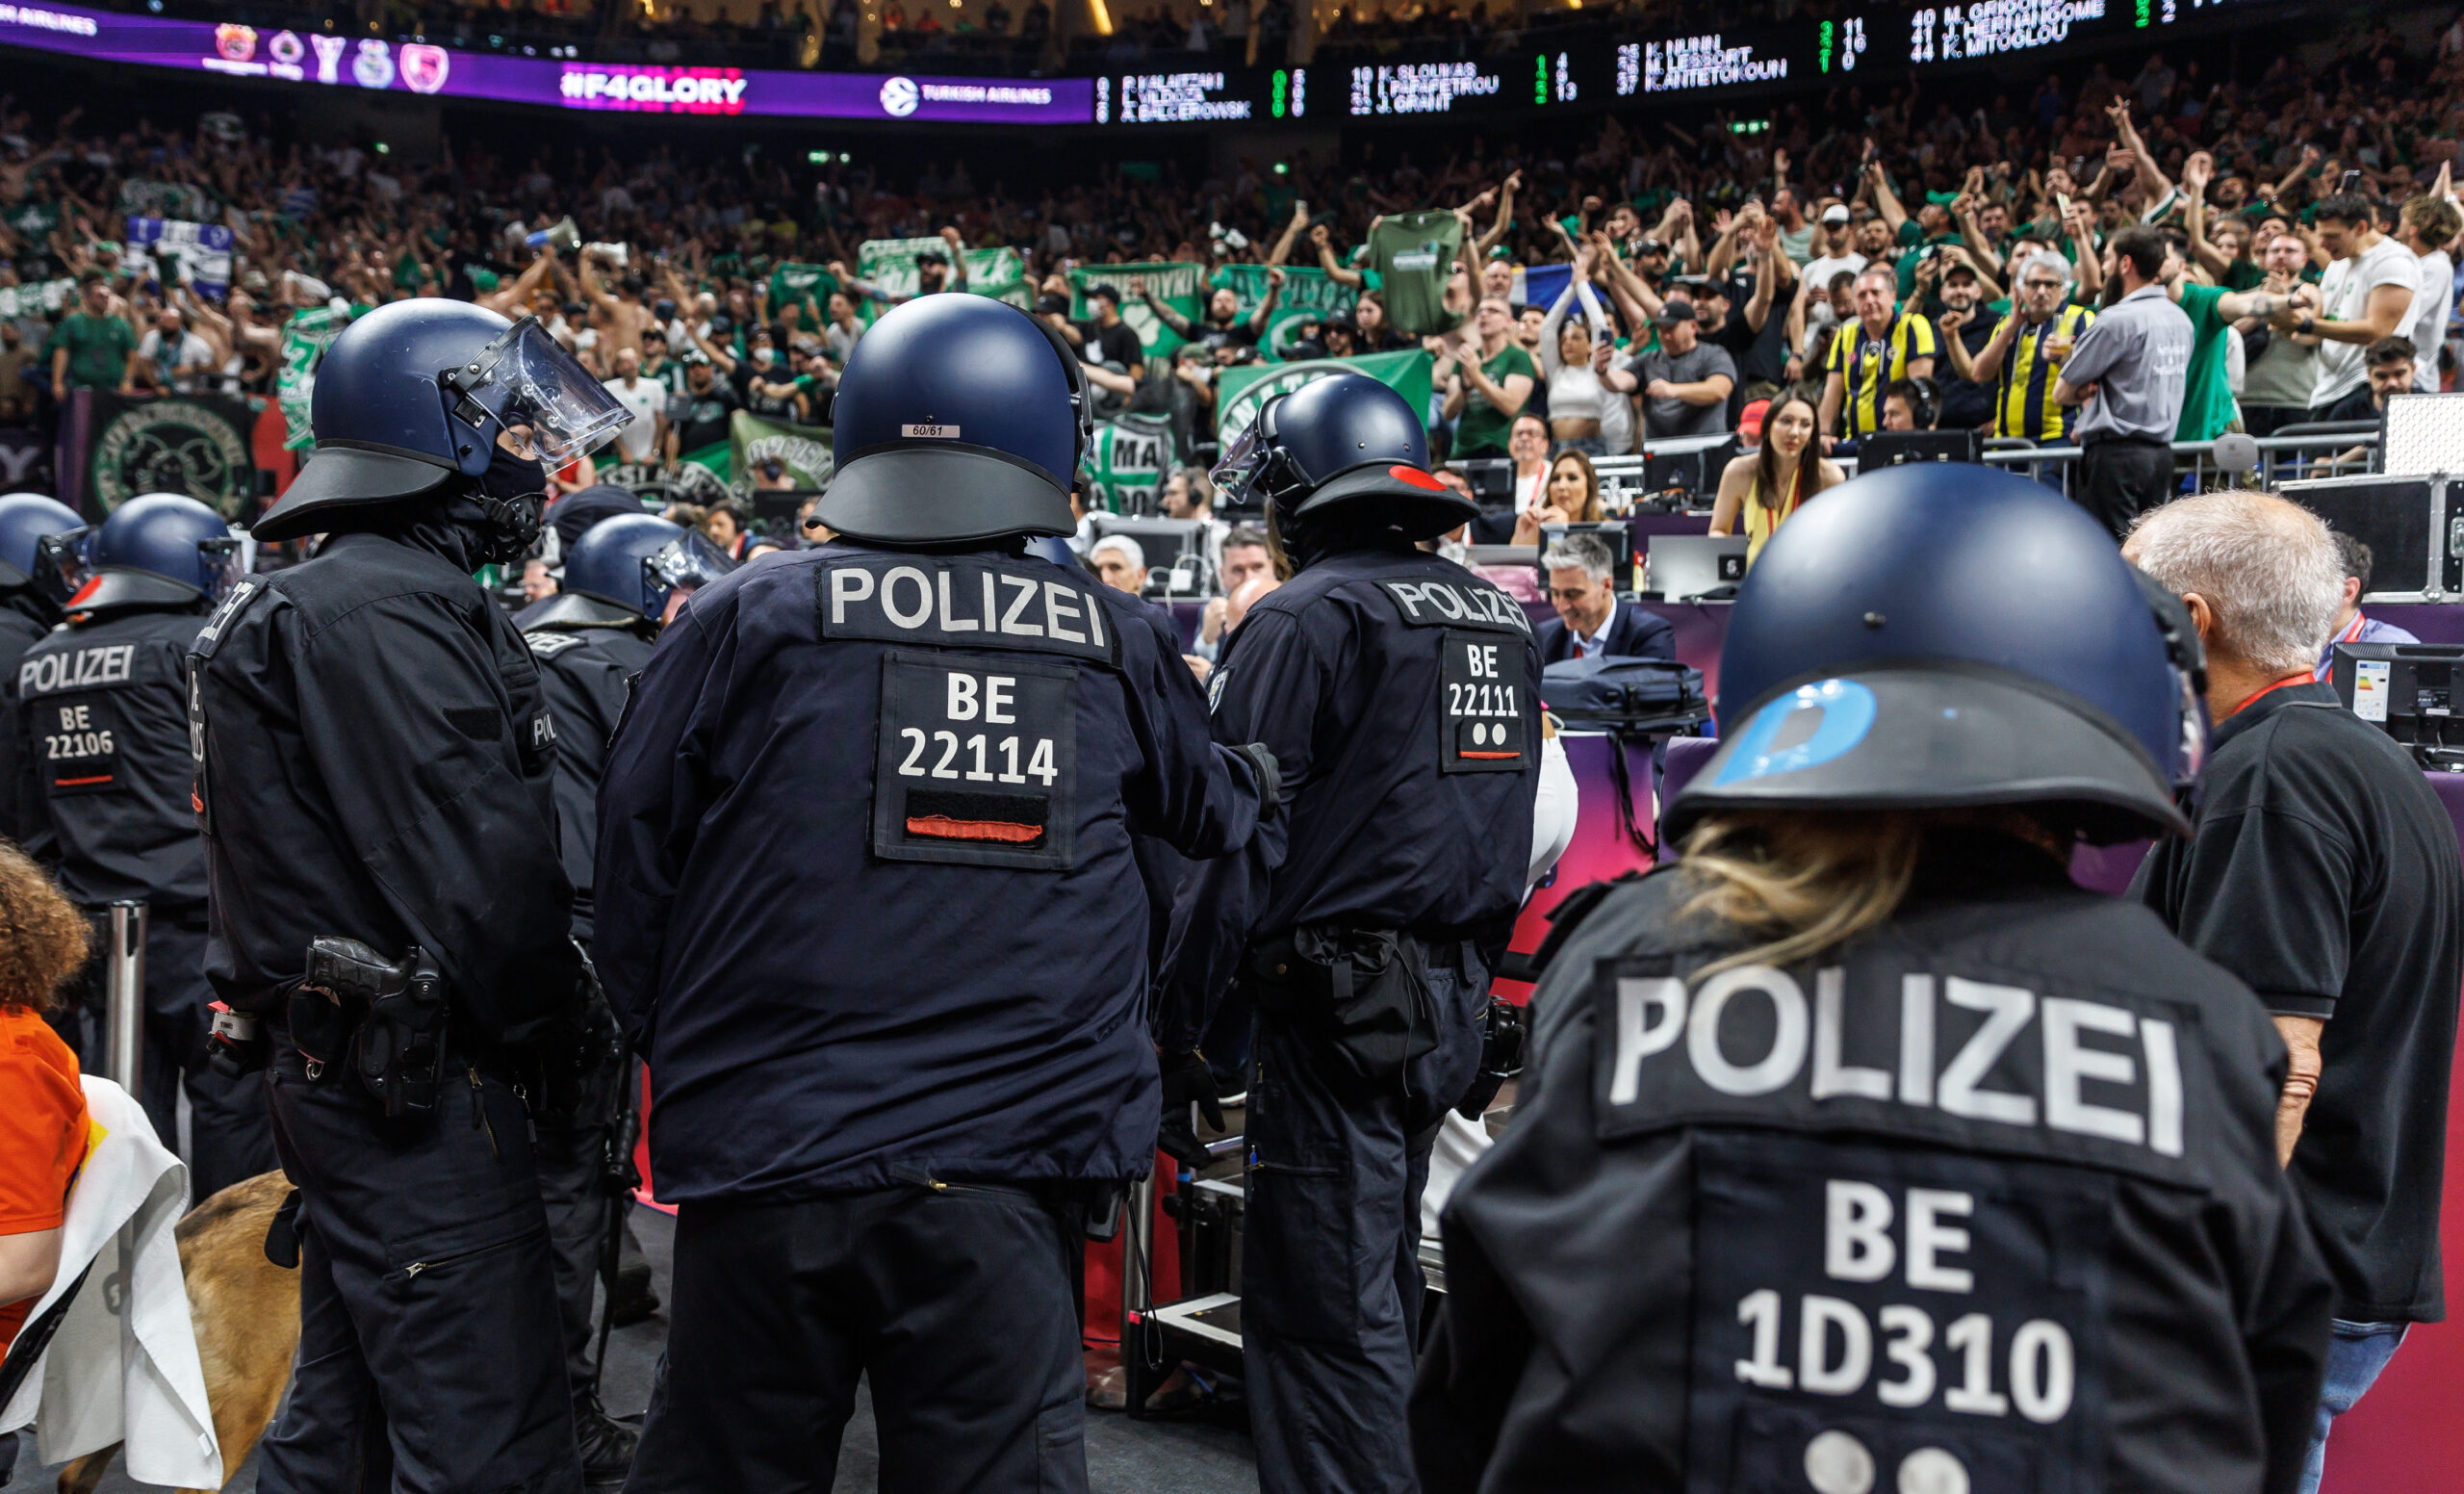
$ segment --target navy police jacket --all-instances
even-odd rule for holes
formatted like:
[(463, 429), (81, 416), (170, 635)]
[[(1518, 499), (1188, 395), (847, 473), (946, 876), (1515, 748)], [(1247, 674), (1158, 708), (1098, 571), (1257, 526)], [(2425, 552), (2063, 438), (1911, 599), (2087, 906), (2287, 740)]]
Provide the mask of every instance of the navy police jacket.
[[(596, 799), (609, 743), (626, 708), (630, 680), (646, 666), (653, 647), (642, 619), (582, 596), (549, 598), (514, 619), (539, 664), (543, 687), (556, 725), (553, 787), (561, 861), (574, 887), (573, 933), (587, 949), (595, 937), (593, 884), (597, 826)], [(603, 611), (606, 620), (587, 620)]]
[(194, 803), (205, 844), (209, 930), (207, 971), (218, 995), (242, 1010), (274, 1012), (303, 973), (310, 941), (321, 935), (358, 939), (391, 958), (418, 943), (437, 961), (454, 1006), (458, 1033), (483, 1043), (524, 1043), (570, 1014), (581, 966), (570, 935), (570, 887), (559, 862), (552, 786), (555, 731), (534, 658), (509, 618), (471, 578), (467, 537), (439, 519), (402, 534), (340, 533), (305, 564), (242, 580), (195, 635), (188, 665)]
[(1417, 1463), (1430, 1494), (1830, 1489), (2254, 1494), (2294, 1488), (2309, 1443), (2327, 1343), (2328, 1281), (2273, 1146), (2284, 1047), (2246, 987), (2175, 941), (2147, 909), (2079, 889), (2042, 850), (1985, 832), (1938, 832), (1927, 839), (1910, 896), (1890, 920), (1839, 947), (1786, 966), (1734, 962), (1754, 942), (1730, 924), (1680, 913), (1695, 889), (1669, 870), (1610, 893), (1556, 957), (1539, 988), (1514, 1125), (1454, 1188), (1443, 1224), (1449, 1298), (1412, 1404)]
[(73, 901), (91, 908), (127, 898), (149, 903), (156, 917), (201, 910), (207, 893), (203, 848), (191, 797), (192, 762), (187, 709), (186, 657), (205, 619), (202, 598), (192, 606), (139, 608), (87, 616), (49, 634), (27, 651), (15, 670), (20, 751), (33, 766), (38, 811), (49, 837), (61, 889)]
[(1248, 944), (1309, 924), (1411, 931), (1434, 941), (1475, 939), (1501, 950), (1523, 897), (1540, 760), (1538, 660), (1528, 617), (1512, 598), (1457, 564), (1399, 542), (1317, 560), (1250, 608), (1209, 682), (1218, 741), (1264, 743), (1278, 760), (1286, 814), (1264, 825), (1245, 854), (1194, 868), (1182, 883), (1156, 1036), (1168, 1052), (1194, 1047)]
[(939, 1180), (1123, 1179), (1148, 1170), (1159, 1110), (1157, 1067), (1143, 1020), (1151, 910), (1133, 837), (1153, 837), (1185, 856), (1213, 857), (1244, 845), (1257, 821), (1257, 784), (1246, 762), (1213, 743), (1196, 682), (1136, 600), (1014, 549), (921, 554), (839, 543), (762, 559), (701, 590), (662, 634), (611, 749), (600, 793), (596, 952), (616, 1015), (649, 1061), (654, 1088), (653, 1160), (662, 1198), (802, 1197)]

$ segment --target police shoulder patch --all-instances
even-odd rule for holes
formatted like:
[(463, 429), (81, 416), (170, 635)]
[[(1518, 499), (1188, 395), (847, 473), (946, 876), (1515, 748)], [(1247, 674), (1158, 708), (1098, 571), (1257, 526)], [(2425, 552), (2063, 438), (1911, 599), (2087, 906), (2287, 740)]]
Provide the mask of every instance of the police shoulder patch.
[(523, 634), (533, 655), (543, 658), (551, 657), (584, 641), (578, 633), (546, 630), (536, 630)]
[(1381, 579), (1376, 584), (1390, 596), (1405, 625), (1415, 627), (1454, 627), (1492, 630), (1531, 637), (1534, 633), (1528, 617), (1520, 604), (1494, 585), (1475, 580), (1424, 579), (1420, 580)]

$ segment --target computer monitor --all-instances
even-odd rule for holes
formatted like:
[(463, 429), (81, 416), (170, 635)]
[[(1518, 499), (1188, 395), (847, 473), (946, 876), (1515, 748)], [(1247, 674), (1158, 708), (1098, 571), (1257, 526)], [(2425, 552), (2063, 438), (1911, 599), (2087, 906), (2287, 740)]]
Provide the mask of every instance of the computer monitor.
[(1543, 525), (1538, 554), (1535, 561), (1540, 590), (1545, 597), (1549, 588), (1549, 577), (1545, 562), (1549, 548), (1568, 535), (1594, 534), (1607, 547), (1612, 562), (1612, 589), (1620, 595), (1632, 595), (1637, 580), (1630, 525), (1622, 520), (1612, 521)]
[(1120, 537), (1134, 541), (1140, 548), (1148, 576), (1147, 594), (1157, 596), (1199, 596), (1211, 594), (1216, 581), (1203, 521), (1150, 517), (1134, 517), (1100, 513), (1091, 516), (1089, 554), (1104, 538)]
[(1466, 458), (1448, 463), (1466, 478), (1476, 499), (1485, 510), (1503, 506), (1511, 509), (1514, 494), (1514, 462), (1505, 458)]
[(2464, 645), (2411, 643), (2337, 643), (2331, 656), (2329, 679), (2343, 705), (2408, 748), (2424, 768), (2464, 773)]
[(1974, 463), (1981, 459), (1982, 434), (1975, 430), (1913, 430), (1910, 431), (1876, 431), (1860, 438), (1856, 453), (1860, 472), (1868, 472), (1890, 466), (1923, 462)]
[(1750, 541), (1743, 536), (1653, 534), (1647, 540), (1645, 595), (1655, 594), (1666, 601), (1719, 600), (1732, 599), (1745, 573)]

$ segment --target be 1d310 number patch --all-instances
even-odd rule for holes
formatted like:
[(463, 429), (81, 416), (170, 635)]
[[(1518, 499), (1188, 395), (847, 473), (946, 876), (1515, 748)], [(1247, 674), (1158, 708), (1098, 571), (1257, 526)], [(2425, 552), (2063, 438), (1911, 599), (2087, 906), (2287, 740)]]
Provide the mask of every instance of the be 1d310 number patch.
[(1493, 632), (1449, 631), (1443, 633), (1440, 713), (1441, 729), (1440, 760), (1441, 772), (1519, 771), (1530, 764), (1528, 713), (1535, 708), (1525, 665), (1527, 650), (1519, 638)]
[(873, 851), (884, 859), (1063, 870), (1074, 865), (1075, 666), (977, 656), (893, 651), (885, 656), (872, 835)]
[(2104, 1468), (2103, 1325), (2110, 1177), (2014, 1160), (1831, 1145), (1801, 1139), (1698, 1134), (1689, 1494), (1781, 1491), (1836, 1494), (1920, 1489), (1932, 1494), (2081, 1494), (2100, 1486)]

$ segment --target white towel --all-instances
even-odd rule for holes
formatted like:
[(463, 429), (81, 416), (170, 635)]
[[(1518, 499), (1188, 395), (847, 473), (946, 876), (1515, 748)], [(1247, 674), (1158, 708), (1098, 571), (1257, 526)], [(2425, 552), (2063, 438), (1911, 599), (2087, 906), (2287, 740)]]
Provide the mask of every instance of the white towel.
[(33, 1322), (91, 1265), (91, 1270), (47, 1349), (0, 1417), (0, 1430), (36, 1427), (38, 1457), (46, 1465), (63, 1462), (122, 1443), (129, 1478), (143, 1484), (202, 1489), (219, 1488), (223, 1473), (173, 1231), (187, 1205), (186, 1167), (160, 1143), (139, 1103), (110, 1080), (85, 1074), (82, 1080), (91, 1117), (102, 1130), (67, 1199), (59, 1275), (29, 1315)]

